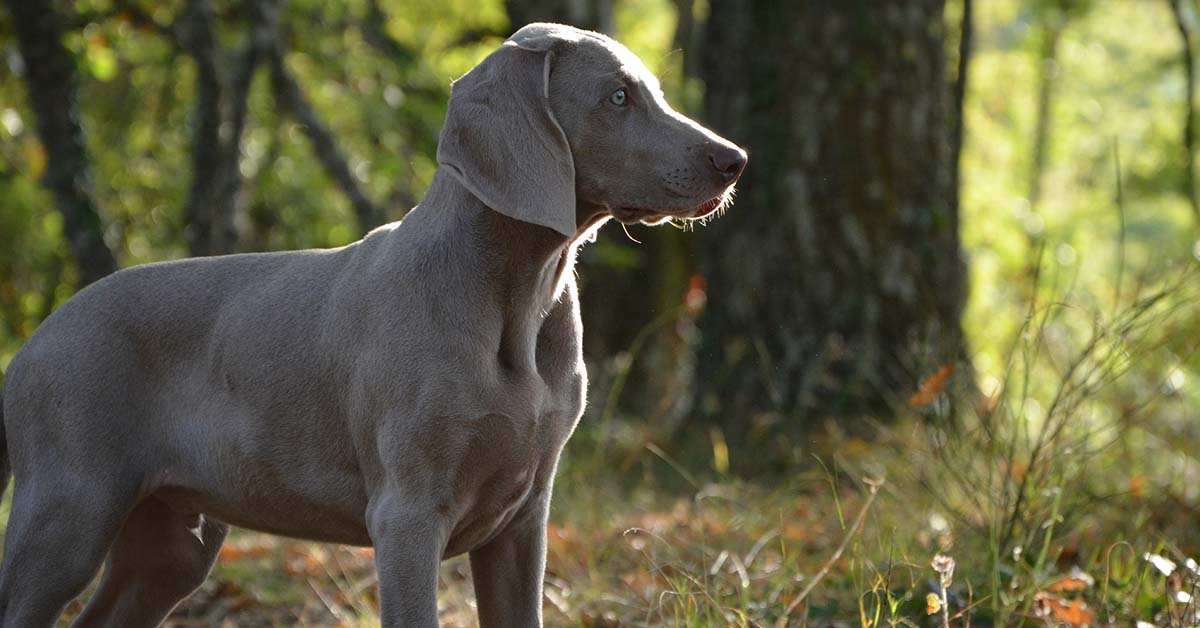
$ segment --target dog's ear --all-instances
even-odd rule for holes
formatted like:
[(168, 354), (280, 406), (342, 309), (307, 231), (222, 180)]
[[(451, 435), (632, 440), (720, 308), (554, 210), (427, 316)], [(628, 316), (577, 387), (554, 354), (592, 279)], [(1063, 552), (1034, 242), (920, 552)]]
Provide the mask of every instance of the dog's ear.
[(569, 237), (576, 234), (575, 170), (569, 144), (549, 105), (549, 79), (555, 46), (562, 38), (535, 28), (547, 25), (531, 25), (522, 29), (473, 69), (453, 84), (446, 121), (440, 137), (437, 155), (439, 165), (446, 167), (479, 199), (502, 214), (522, 221), (547, 227)]

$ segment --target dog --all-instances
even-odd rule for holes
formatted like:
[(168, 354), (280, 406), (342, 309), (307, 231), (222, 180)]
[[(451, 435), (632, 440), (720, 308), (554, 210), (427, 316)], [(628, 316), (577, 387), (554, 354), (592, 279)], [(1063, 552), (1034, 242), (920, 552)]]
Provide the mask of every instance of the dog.
[(375, 548), (383, 627), (437, 627), (438, 567), (443, 558), (469, 552), (482, 628), (540, 627), (547, 519), (557, 461), (584, 408), (587, 383), (573, 264), (577, 248), (610, 218), (628, 224), (705, 218), (726, 207), (748, 159), (745, 151), (671, 109), (654, 77), (631, 51), (606, 36), (561, 25), (538, 23), (522, 28), (453, 85), (434, 178), (422, 202), (405, 217), (339, 249), (232, 255), (144, 265), (118, 272), (84, 289), (47, 319), (10, 363), (3, 392), (2, 477), (14, 476), (13, 504), (0, 571), (0, 627), (48, 628), (104, 565), (102, 580), (74, 626), (137, 628), (156, 626), (207, 577), (230, 525), (293, 537)]

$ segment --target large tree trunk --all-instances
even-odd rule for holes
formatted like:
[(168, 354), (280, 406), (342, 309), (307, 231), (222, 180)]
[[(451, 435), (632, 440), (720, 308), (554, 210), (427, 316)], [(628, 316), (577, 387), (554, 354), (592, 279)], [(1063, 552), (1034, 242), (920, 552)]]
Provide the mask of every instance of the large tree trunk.
[(945, 74), (944, 0), (875, 3), (864, 0), (712, 0), (700, 73), (707, 86), (707, 123), (748, 148), (751, 157), (735, 206), (727, 216), (700, 231), (701, 270), (709, 282), (709, 307), (702, 323), (702, 388), (736, 434), (752, 416), (819, 417), (875, 410), (903, 400), (935, 365), (956, 361), (961, 354), (960, 316), (965, 298), (965, 274), (958, 236), (951, 90)]
[(505, 9), (509, 16), (513, 31), (529, 23), (543, 21), (563, 23), (578, 27), (612, 34), (614, 29), (613, 18), (613, 0), (505, 0)]
[(19, 49), (26, 67), (25, 74), (31, 109), (35, 112), (39, 137), (47, 155), (47, 167), (42, 182), (53, 194), (57, 208), (63, 217), (63, 230), (78, 269), (81, 287), (114, 272), (117, 267), (114, 255), (103, 240), (103, 227), (96, 204), (90, 193), (90, 170), (77, 109), (75, 60), (62, 43), (64, 28), (63, 18), (53, 5), (23, 0), (10, 0), (8, 4), (17, 36)]

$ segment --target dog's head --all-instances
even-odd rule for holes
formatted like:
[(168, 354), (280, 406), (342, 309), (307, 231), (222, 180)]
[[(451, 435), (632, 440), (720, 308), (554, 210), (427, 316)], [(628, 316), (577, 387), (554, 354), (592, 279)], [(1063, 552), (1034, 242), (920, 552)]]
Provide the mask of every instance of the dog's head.
[(632, 52), (607, 36), (562, 25), (538, 23), (524, 27), (455, 84), (438, 151), (438, 163), (447, 167), (481, 200), (506, 215), (572, 236), (578, 233), (580, 216), (596, 208), (624, 223), (703, 218), (730, 204), (734, 186), (748, 162), (745, 151), (669, 107), (655, 78)]

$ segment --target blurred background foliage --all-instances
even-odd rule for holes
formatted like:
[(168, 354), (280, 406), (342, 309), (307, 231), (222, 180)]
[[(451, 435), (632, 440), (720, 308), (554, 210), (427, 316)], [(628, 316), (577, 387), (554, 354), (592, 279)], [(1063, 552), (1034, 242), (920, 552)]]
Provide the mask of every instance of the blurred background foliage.
[[(892, 553), (897, 529), (921, 550), (944, 548), (946, 529), (974, 532), (978, 582), (991, 582), (993, 621), (1030, 612), (1048, 576), (1072, 563), (1099, 568), (1107, 544), (1126, 539), (1147, 550), (1198, 548), (1200, 446), (1200, 214), (1194, 173), (1194, 70), (1200, 14), (1193, 0), (917, 0), (896, 3), (703, 0), (293, 0), (289, 2), (80, 0), (49, 3), (58, 29), (77, 97), (51, 101), (82, 129), (86, 175), (55, 183), (54, 151), (38, 133), (28, 63), (18, 42), (19, 11), (0, 11), (0, 371), (44, 318), (100, 271), (80, 263), (89, 223), (63, 212), (50, 188), (78, 186), (98, 213), (97, 235), (120, 267), (201, 254), (342, 246), (418, 203), (429, 180), (451, 83), (527, 20), (555, 19), (611, 33), (644, 59), (677, 107), (748, 147), (752, 156), (739, 201), (726, 217), (695, 231), (610, 226), (580, 254), (586, 352), (592, 380), (589, 408), (560, 473), (555, 519), (609, 521), (600, 504), (620, 499), (594, 481), (601, 474), (665, 495), (698, 493), (686, 516), (699, 517), (707, 480), (766, 473), (767, 484), (812, 481), (813, 453), (832, 457), (843, 474), (888, 475), (891, 501), (863, 531), (863, 552)], [(715, 525), (754, 546), (787, 489), (747, 490), (757, 514), (735, 509)], [(778, 617), (782, 583), (763, 612), (735, 587), (705, 591), (708, 600)], [(1166, 606), (1134, 591), (1112, 617), (1161, 617)], [(572, 551), (551, 543), (551, 563), (568, 572)], [(836, 468), (828, 478), (842, 531), (843, 520)], [(597, 578), (588, 557), (572, 578)], [(810, 537), (784, 525), (780, 543)]]
[[(820, 327), (821, 307), (846, 316), (846, 303), (803, 299), (821, 281), (799, 272), (750, 281), (754, 266), (727, 266), (731, 258), (807, 269), (839, 255), (775, 234), (792, 212), (860, 215), (860, 232), (884, 225), (866, 250), (885, 265), (895, 262), (884, 244), (915, 248), (939, 235), (908, 230), (871, 201), (790, 208), (799, 194), (763, 195), (772, 182), (809, 173), (788, 163), (789, 148), (767, 148), (751, 121), (801, 138), (817, 134), (812, 120), (789, 127), (769, 109), (790, 98), (785, 86), (836, 81), (803, 64), (838, 62), (768, 47), (760, 56), (791, 62), (781, 74), (763, 74), (763, 65), (721, 65), (749, 54), (728, 31), (826, 17), (824, 10), (700, 0), (534, 1), (277, 2), (81, 0), (53, 6), (78, 93), (67, 114), (79, 120), (86, 157), (83, 186), (98, 211), (100, 236), (121, 267), (197, 254), (341, 246), (417, 203), (435, 168), (434, 154), (450, 83), (495, 47), (515, 26), (509, 19), (559, 19), (609, 31), (645, 59), (680, 109), (721, 128), (758, 156), (733, 214), (696, 234), (667, 229), (610, 228), (582, 253), (586, 348), (594, 382), (589, 412), (614, 431), (611, 417), (645, 418), (661, 438), (688, 422), (717, 425), (738, 443), (765, 443), (784, 460), (803, 457), (803, 433), (833, 416), (852, 426), (894, 413), (921, 382), (945, 363), (963, 367), (954, 384), (990, 396), (1005, 382), (1009, 352), (1036, 308), (1062, 300), (1098, 320), (1186, 268), (1200, 256), (1192, 165), (1190, 63), (1197, 13), (1191, 1), (989, 0), (974, 7), (973, 28), (964, 32), (964, 2), (912, 3), (910, 12), (935, 32), (937, 71), (916, 91), (934, 94), (936, 125), (954, 126), (956, 89), (962, 88), (962, 156), (940, 150), (919, 159), (901, 137), (901, 155), (941, 164), (904, 173), (908, 187), (938, 187), (949, 169), (959, 190), (939, 197), (954, 206), (952, 240), (904, 268), (961, 316), (964, 342), (956, 355), (927, 351), (958, 322), (866, 345), (853, 336), (885, 333), (870, 327)], [(5, 70), (0, 76), (0, 368), (48, 314), (85, 283), (71, 243), (77, 236), (50, 194), (51, 153), (38, 135), (14, 14), (0, 13)], [(788, 371), (786, 342), (809, 328), (821, 328), (811, 354), (832, 353), (827, 337), (852, 350), (903, 353), (903, 377), (875, 373), (874, 389), (826, 363), (824, 395), (792, 396), (812, 370)], [(1196, 400), (1195, 309), (1188, 307), (1153, 360), (1132, 365), (1143, 384), (1170, 375), (1180, 395)], [(872, 82), (883, 85), (889, 69), (868, 51), (913, 57), (913, 43), (889, 38), (884, 18), (842, 50)], [(836, 133), (822, 142), (856, 145), (814, 165), (850, 182), (832, 195), (872, 183), (845, 161), (885, 150)], [(833, 275), (838, 294), (868, 293), (873, 276)], [(969, 292), (958, 298), (953, 278), (925, 268), (965, 266)], [(743, 283), (784, 296), (745, 303)], [(1086, 332), (1087, 325), (1059, 322), (1051, 329), (1069, 339)], [(863, 106), (828, 96), (862, 119), (886, 105)], [(770, 83), (765, 109), (737, 111)], [(902, 316), (884, 300), (880, 320)], [(885, 405), (846, 403), (846, 399), (881, 398)], [(833, 40), (798, 46), (841, 50)], [(855, 8), (829, 18), (856, 18)], [(755, 79), (735, 88), (739, 73)], [(938, 146), (955, 138), (934, 134)], [(858, 297), (849, 309), (869, 307)]]

